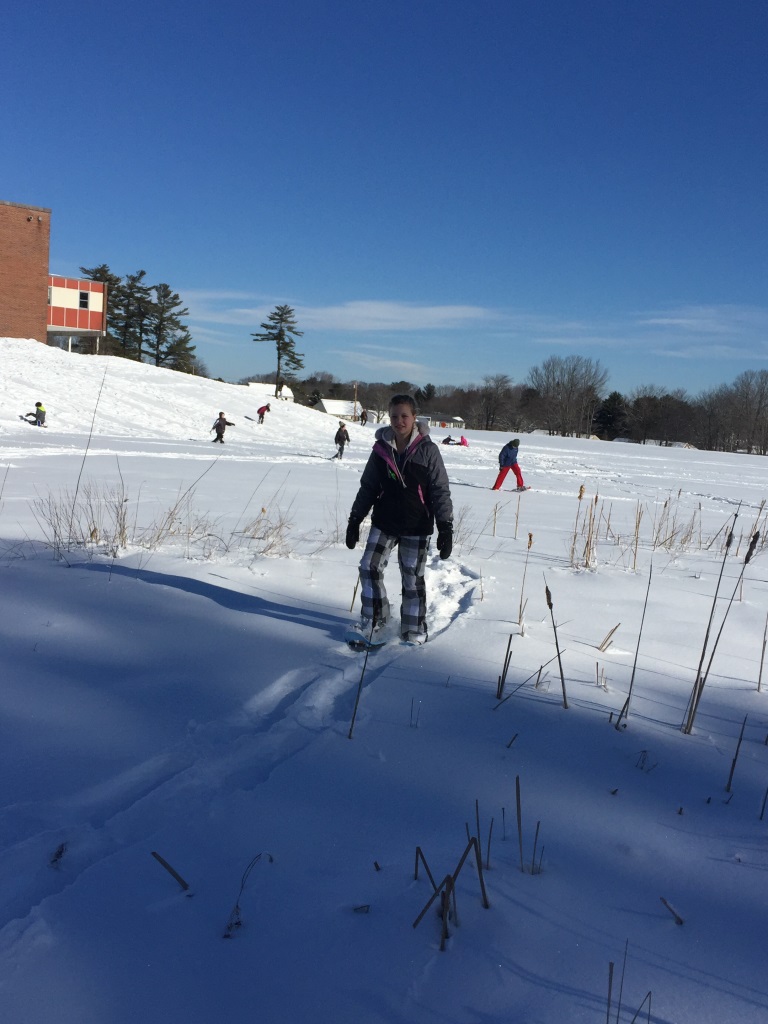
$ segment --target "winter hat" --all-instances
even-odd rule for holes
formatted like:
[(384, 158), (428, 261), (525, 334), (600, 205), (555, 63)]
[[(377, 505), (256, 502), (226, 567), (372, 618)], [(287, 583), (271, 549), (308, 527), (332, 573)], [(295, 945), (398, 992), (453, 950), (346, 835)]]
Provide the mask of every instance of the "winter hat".
[(519, 447), (520, 443), (520, 442), (519, 438), (515, 438), (510, 441), (510, 445), (514, 447)]
[(344, 421), (339, 421), (339, 426), (343, 427), (345, 425)]

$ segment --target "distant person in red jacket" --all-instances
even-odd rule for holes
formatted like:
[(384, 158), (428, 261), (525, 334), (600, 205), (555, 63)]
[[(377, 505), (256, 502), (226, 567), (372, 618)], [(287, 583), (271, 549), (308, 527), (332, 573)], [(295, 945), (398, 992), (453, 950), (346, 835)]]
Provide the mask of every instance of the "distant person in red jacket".
[(264, 422), (265, 414), (270, 411), (271, 411), (270, 404), (266, 404), (257, 410), (258, 420), (258, 424), (263, 424)]

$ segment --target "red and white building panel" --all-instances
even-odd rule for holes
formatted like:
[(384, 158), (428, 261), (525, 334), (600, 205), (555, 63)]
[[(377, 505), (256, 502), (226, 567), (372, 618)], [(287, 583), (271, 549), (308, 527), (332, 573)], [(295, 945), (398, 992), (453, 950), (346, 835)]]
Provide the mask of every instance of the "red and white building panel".
[(47, 331), (59, 334), (106, 334), (106, 285), (101, 282), (52, 276), (48, 277), (48, 308)]

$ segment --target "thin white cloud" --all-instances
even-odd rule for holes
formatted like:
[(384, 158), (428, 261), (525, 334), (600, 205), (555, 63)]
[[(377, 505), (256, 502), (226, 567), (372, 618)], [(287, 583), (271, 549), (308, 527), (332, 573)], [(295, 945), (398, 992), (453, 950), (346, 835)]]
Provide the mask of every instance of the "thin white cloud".
[(740, 335), (758, 330), (768, 330), (768, 310), (759, 307), (724, 304), (714, 305), (684, 306), (665, 311), (638, 315), (637, 322), (642, 326), (668, 328), (689, 333)]
[(500, 314), (495, 311), (478, 306), (462, 305), (421, 305), (413, 303), (374, 301), (351, 301), (340, 305), (324, 307), (300, 307), (301, 321), (307, 326), (319, 330), (354, 331), (407, 331), (464, 328), (480, 322), (490, 322), (498, 320)]
[[(464, 305), (432, 305), (400, 302), (355, 300), (329, 306), (309, 306), (291, 302), (296, 312), (296, 316), (303, 329), (344, 332), (416, 331), (464, 328), (482, 323), (498, 323), (504, 319), (500, 312), (480, 306)], [(255, 331), (278, 303), (240, 292), (222, 291), (189, 290), (184, 292), (184, 301), (190, 311), (190, 319), (195, 322), (248, 327)], [(255, 303), (246, 305), (236, 300), (253, 299)]]
[(426, 365), (398, 357), (396, 351), (388, 348), (379, 350), (380, 354), (371, 353), (357, 349), (351, 350), (331, 350), (328, 355), (343, 357), (349, 365), (389, 377), (398, 377), (402, 379), (419, 379), (429, 374), (430, 368)]

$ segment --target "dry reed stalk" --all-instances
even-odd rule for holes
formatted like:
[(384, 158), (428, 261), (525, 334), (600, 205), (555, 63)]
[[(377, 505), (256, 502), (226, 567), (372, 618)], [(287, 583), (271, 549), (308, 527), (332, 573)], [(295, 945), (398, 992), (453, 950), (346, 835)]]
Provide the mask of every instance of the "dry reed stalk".
[(599, 498), (596, 493), (594, 500), (590, 503), (588, 518), (586, 538), (584, 550), (584, 564), (586, 568), (590, 568), (596, 559), (596, 514)]
[(622, 623), (617, 623), (608, 633), (602, 642), (598, 645), (598, 649), (602, 652), (606, 651), (612, 641), (612, 637), (618, 629)]
[(615, 725), (616, 730), (619, 730), (622, 717), (628, 718), (629, 708), (633, 691), (633, 687), (642, 634), (644, 620), (647, 608), (652, 576), (653, 565), (651, 564), (649, 572), (649, 576), (645, 600), (643, 608), (634, 661), (630, 681), (628, 694), (625, 703), (620, 712)]
[(420, 859), (423, 864), (433, 888), (433, 890), (437, 890), (437, 885), (431, 872), (423, 852), (417, 845), (416, 849), (414, 873), (414, 880), (418, 880), (418, 868)]
[[(358, 687), (348, 734), (348, 739), (352, 740), (354, 726), (358, 709), (368, 658), (372, 648), (369, 645), (366, 650)], [(371, 640), (375, 623), (375, 620), (372, 620), (370, 634), (368, 639)]]
[(496, 697), (497, 701), (501, 700), (508, 670), (511, 659), (511, 644), (513, 634), (510, 634), (505, 653), (502, 672), (497, 681), (497, 686)]
[(760, 504), (755, 520), (750, 531), (751, 535), (759, 531), (760, 521), (766, 506), (766, 499), (763, 499)]
[[(512, 692), (502, 699), (499, 702), (493, 709), (494, 711), (513, 696), (519, 689), (532, 679), (535, 674), (537, 677), (537, 681), (534, 688), (538, 687), (543, 669), (554, 660), (557, 655), (554, 655), (548, 662), (541, 666), (518, 685)], [(517, 736), (516, 733), (509, 745), (509, 747)]]
[(154, 851), (151, 851), (151, 854), (179, 884), (184, 891), (189, 890), (190, 886), (183, 878), (161, 855)]
[(554, 635), (561, 680), (563, 699), (563, 707), (568, 710), (568, 705), (564, 675), (555, 619), (554, 618), (553, 605), (550, 591), (545, 581), (545, 592), (547, 604), (550, 612)]
[(524, 604), (523, 596), (529, 555), (533, 542), (533, 534), (529, 531), (526, 554), (520, 592), (520, 600), (518, 624), (522, 627)]
[(606, 1024), (610, 1024), (610, 1019), (612, 995), (613, 979), (614, 963), (609, 961), (608, 991), (607, 1001)]
[(652, 993), (650, 990), (644, 998), (643, 1001), (630, 1022), (630, 1024), (635, 1024), (641, 1011), (647, 999), (648, 1005), (647, 1024), (651, 1024), (652, 1014)]
[(640, 502), (638, 500), (635, 519), (635, 529), (633, 551), (633, 571), (637, 571), (637, 561), (640, 533), (640, 527), (643, 515), (643, 510)]
[(516, 776), (516, 800), (517, 820), (519, 844), (520, 862), (520, 869), (524, 874), (523, 846), (522, 831), (522, 811), (521, 804), (520, 775)]
[(659, 897), (664, 906), (669, 910), (672, 915), (674, 919), (676, 924), (681, 926), (684, 922), (683, 918), (679, 915), (664, 897)]
[(724, 612), (723, 618), (712, 648), (706, 670), (701, 678), (695, 701), (691, 709), (690, 722), (692, 727), (703, 689), (705, 685), (731, 608), (735, 599), (736, 593), (741, 585), (745, 571), (753, 555), (759, 540), (759, 534), (754, 534), (752, 538), (732, 594)]
[(670, 499), (667, 498), (656, 520), (656, 510), (653, 510), (653, 523), (651, 527), (651, 547), (654, 552), (658, 544), (658, 540), (663, 531), (666, 532), (668, 523), (670, 518)]
[[(733, 529), (731, 528), (726, 536), (725, 547), (709, 617), (694, 684), (686, 712), (686, 716), (682, 726), (682, 731), (687, 734), (691, 732), (698, 702), (703, 684), (701, 675), (715, 612), (717, 599), (724, 571), (726, 558), (733, 539)], [(733, 516), (733, 527), (738, 517), (738, 511)]]
[(537, 821), (535, 832), (531, 865), (531, 873), (533, 876), (536, 872), (535, 868), (536, 866), (536, 851), (538, 843), (538, 839), (540, 830), (540, 821)]
[(760, 664), (757, 688), (758, 692), (761, 692), (761, 686), (764, 663), (765, 658), (766, 646), (768, 642), (768, 614), (766, 617), (766, 624), (764, 630), (762, 645)]
[(514, 538), (516, 541), (518, 534), (519, 517), (521, 496), (522, 495), (518, 494), (516, 511), (515, 516), (515, 521)]
[(726, 788), (726, 792), (731, 792), (731, 786), (733, 777), (742, 742), (748, 715), (745, 715), (744, 721), (743, 721), (734, 757), (732, 763)]
[(360, 580), (359, 573), (353, 590), (353, 595), (349, 610), (351, 614), (352, 610), (353, 612), (357, 592)]
[(585, 485), (581, 484), (579, 489), (578, 496), (578, 503), (571, 546), (570, 560), (570, 564), (575, 567), (576, 561), (576, 557), (575, 553), (581, 509), (581, 503), (583, 499), (585, 491)]

